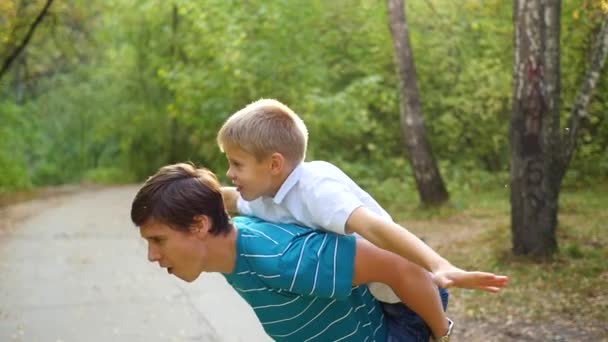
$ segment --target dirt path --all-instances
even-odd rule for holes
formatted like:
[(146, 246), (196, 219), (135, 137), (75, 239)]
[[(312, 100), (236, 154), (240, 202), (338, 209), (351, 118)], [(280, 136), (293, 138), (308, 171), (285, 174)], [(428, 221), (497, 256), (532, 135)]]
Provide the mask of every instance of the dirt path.
[(129, 206), (137, 187), (121, 187), (92, 191), (79, 192), (22, 203), (8, 208), (0, 209), (0, 332), (0, 341), (209, 341), (268, 341), (250, 308), (228, 286), (220, 275), (206, 275), (190, 285), (170, 276), (146, 261), (146, 246), (129, 220)]

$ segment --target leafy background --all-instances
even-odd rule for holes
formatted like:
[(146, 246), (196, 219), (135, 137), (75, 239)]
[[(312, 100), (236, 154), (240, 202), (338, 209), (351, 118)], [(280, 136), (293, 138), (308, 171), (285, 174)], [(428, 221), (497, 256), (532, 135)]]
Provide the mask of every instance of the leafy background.
[[(83, 1), (71, 0), (55, 2), (25, 51), (0, 83), (0, 192), (7, 192), (48, 185), (81, 182), (119, 183), (141, 181), (160, 166), (171, 162), (190, 160), (223, 174), (227, 165), (215, 142), (216, 130), (229, 115), (257, 98), (272, 97), (287, 103), (303, 117), (311, 132), (308, 160), (323, 159), (334, 162), (385, 202), (404, 192), (414, 192), (411, 172), (402, 152), (398, 110), (398, 88), (385, 4), (372, 0), (300, 1), (169, 1), (137, 0)], [(407, 1), (407, 12), (427, 127), (433, 148), (449, 188), (468, 191), (479, 186), (503, 187), (509, 167), (508, 130), (511, 110), (512, 38), (512, 3), (498, 0), (428, 1)], [(586, 0), (564, 2), (562, 12), (562, 64), (563, 112), (566, 117), (586, 68), (600, 18), (600, 2)], [(608, 76), (605, 68), (585, 121), (578, 150), (566, 179), (566, 186), (589, 184), (608, 176)], [(5, 58), (23, 36), (44, 1), (5, 0), (0, 5), (0, 58)]]

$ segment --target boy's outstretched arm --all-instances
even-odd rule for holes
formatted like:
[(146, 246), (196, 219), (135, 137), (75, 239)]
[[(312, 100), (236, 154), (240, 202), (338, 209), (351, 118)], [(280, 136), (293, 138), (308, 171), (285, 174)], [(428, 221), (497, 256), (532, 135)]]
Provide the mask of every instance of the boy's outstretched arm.
[(445, 288), (454, 287), (483, 290), (490, 292), (497, 292), (507, 284), (509, 278), (485, 272), (468, 272), (454, 266), (448, 261), (442, 257), (417, 237), (402, 226), (383, 218), (364, 207), (359, 207), (352, 212), (346, 223), (347, 232), (357, 233), (365, 238), (373, 244), (381, 248), (397, 254), (415, 263), (433, 273), (433, 279), (437, 285)]
[(224, 205), (225, 208), (230, 215), (234, 215), (238, 214), (237, 206), (237, 202), (239, 194), (235, 187), (225, 187), (224, 185), (221, 189)]

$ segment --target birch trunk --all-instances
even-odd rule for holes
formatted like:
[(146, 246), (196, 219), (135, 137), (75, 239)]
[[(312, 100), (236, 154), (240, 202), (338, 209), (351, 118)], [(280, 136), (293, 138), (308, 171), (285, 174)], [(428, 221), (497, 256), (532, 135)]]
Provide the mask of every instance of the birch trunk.
[(513, 108), (511, 124), (511, 213), (513, 250), (515, 254), (548, 257), (557, 250), (556, 230), (558, 223), (558, 203), (561, 183), (572, 155), (577, 137), (579, 120), (583, 117), (608, 52), (608, 28), (605, 20), (599, 33), (590, 68), (584, 81), (570, 118), (568, 133), (562, 137), (560, 126), (560, 24), (561, 0), (517, 0), (514, 4), (514, 39), (515, 55), (513, 75)]

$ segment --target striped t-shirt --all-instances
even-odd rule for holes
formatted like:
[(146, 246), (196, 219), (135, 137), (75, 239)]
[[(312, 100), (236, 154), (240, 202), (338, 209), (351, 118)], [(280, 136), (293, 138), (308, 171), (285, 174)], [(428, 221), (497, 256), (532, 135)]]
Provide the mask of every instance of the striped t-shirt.
[(252, 307), (268, 335), (277, 341), (385, 341), (387, 332), (382, 310), (378, 301), (371, 296), (367, 286), (352, 286), (356, 246), (355, 237), (335, 235), (288, 224), (275, 224), (248, 217), (236, 217), (233, 221), (238, 230), (236, 267), (232, 273), (223, 275), (232, 286)]

